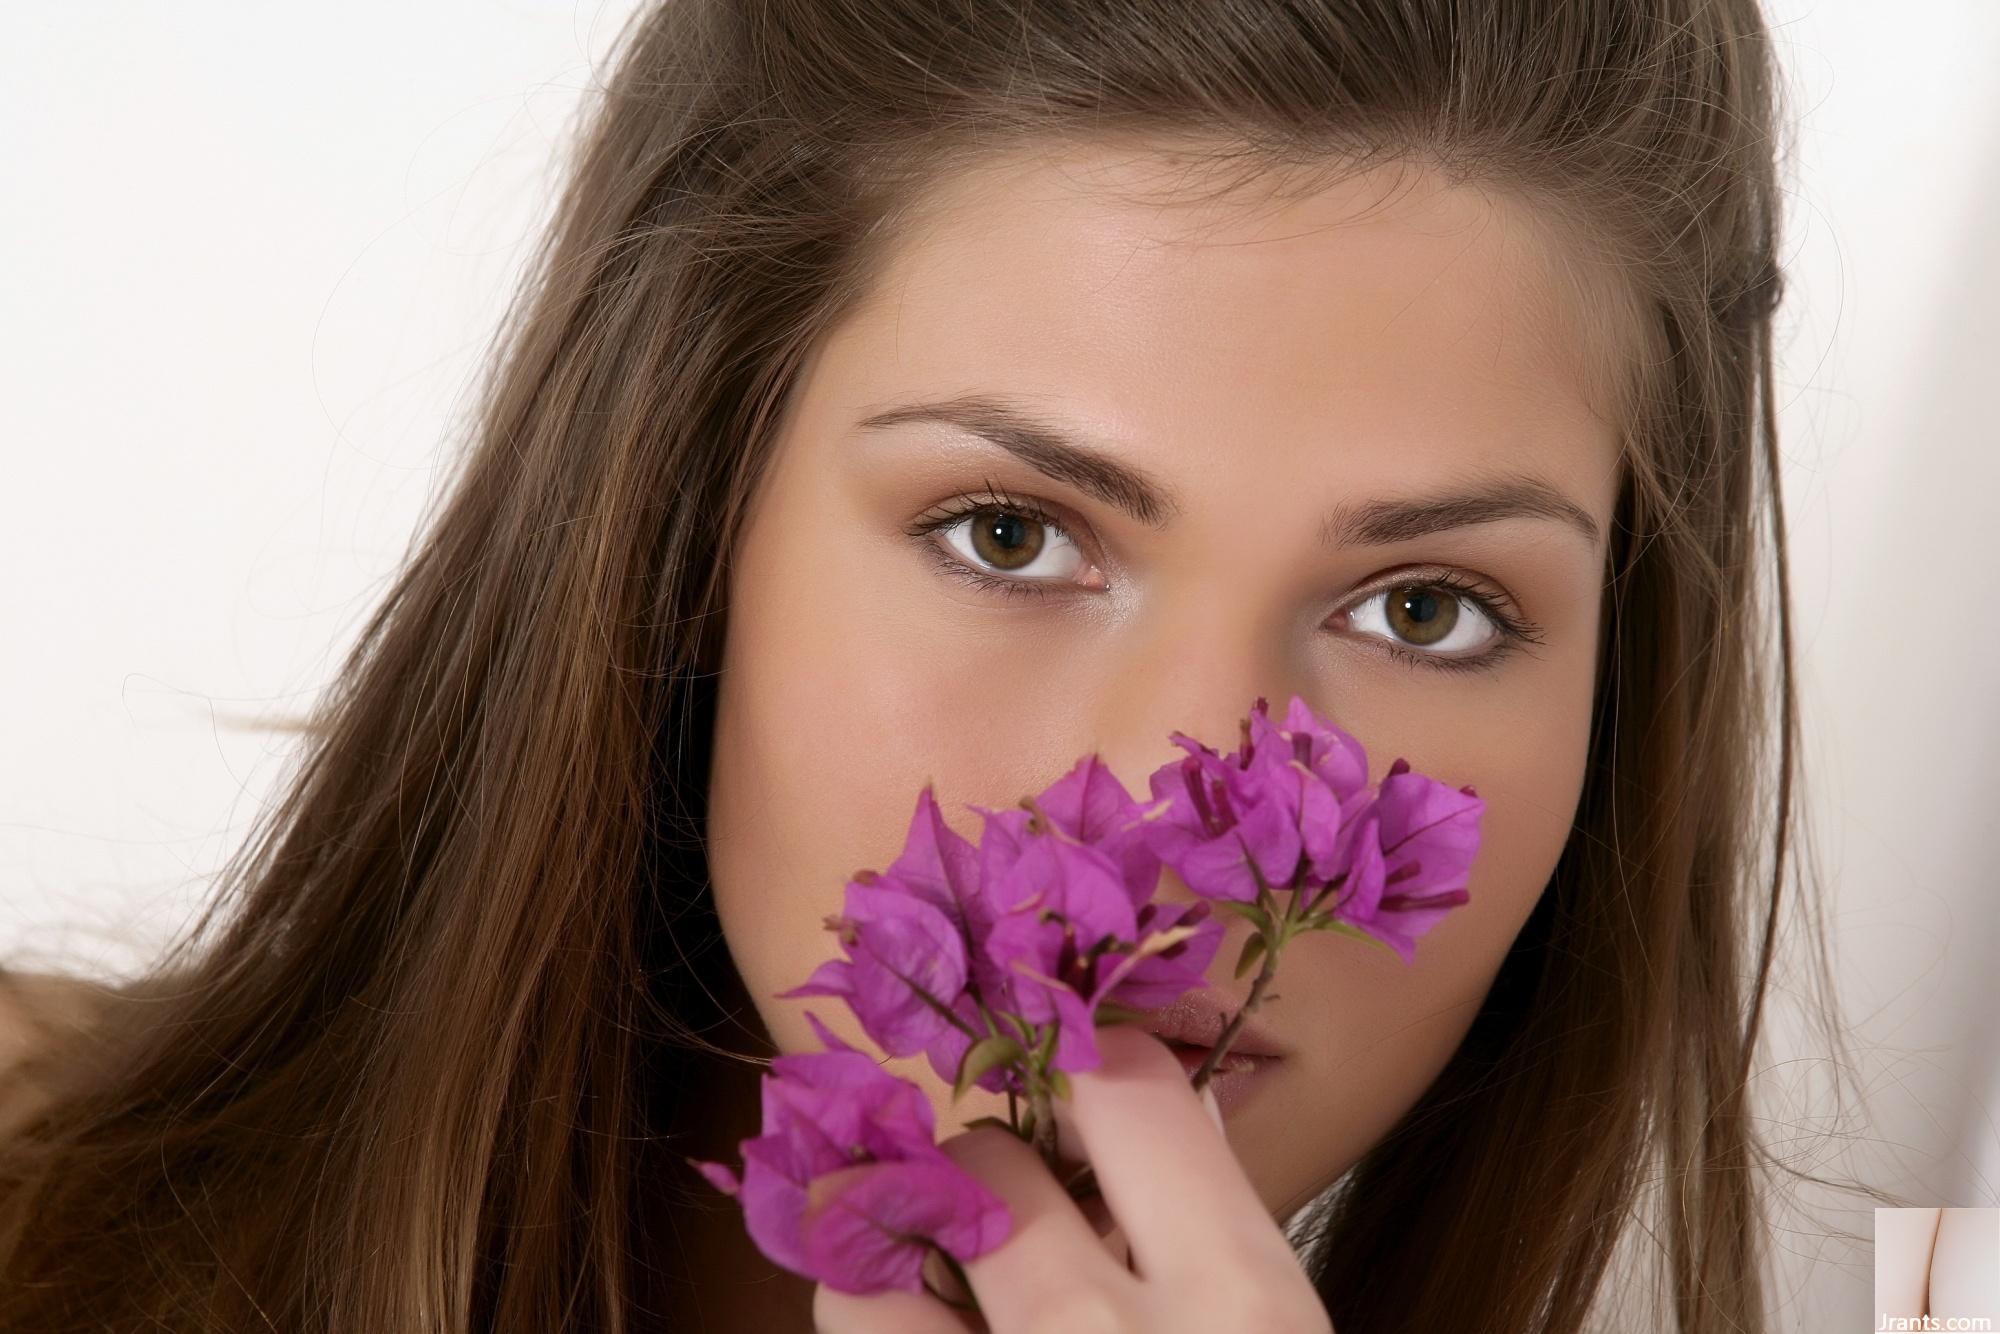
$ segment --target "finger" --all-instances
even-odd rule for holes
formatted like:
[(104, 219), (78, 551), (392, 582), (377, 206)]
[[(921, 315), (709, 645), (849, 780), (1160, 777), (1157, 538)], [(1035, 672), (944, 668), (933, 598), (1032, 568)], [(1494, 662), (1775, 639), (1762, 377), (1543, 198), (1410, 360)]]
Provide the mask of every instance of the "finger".
[(815, 1290), (812, 1312), (815, 1334), (978, 1334), (980, 1327), (931, 1293), (911, 1293), (898, 1290), (866, 1295), (846, 1293), (822, 1283)]
[(1126, 1233), (1137, 1271), (1149, 1275), (1198, 1272), (1224, 1258), (1239, 1265), (1280, 1264), (1296, 1269), (1296, 1256), (1248, 1179), (1213, 1114), (1192, 1088), (1183, 1066), (1164, 1043), (1140, 1029), (1109, 1024), (1096, 1034), (1103, 1061), (1099, 1069), (1070, 1073), (1072, 1095), (1058, 1113), (1069, 1118), (1111, 1210)]
[(1068, 1117), (1058, 1116), (1058, 1177), (1093, 1231), (1097, 1233), (1109, 1253), (1129, 1271), (1132, 1267), (1129, 1243), (1097, 1185)]
[(1131, 1266), (1130, 1246), (1102, 1194), (1093, 1188), (1075, 1202), (1088, 1224), (1099, 1237), (1108, 1252), (1122, 1266), (1129, 1270)]
[(1043, 1316), (1103, 1296), (1119, 1302), (1127, 1300), (1136, 1281), (1107, 1249), (1035, 1149), (1006, 1130), (984, 1127), (947, 1138), (939, 1147), (1004, 1199), (1013, 1223), (1006, 1242), (963, 1265), (988, 1325), (997, 1330), (1034, 1330)]

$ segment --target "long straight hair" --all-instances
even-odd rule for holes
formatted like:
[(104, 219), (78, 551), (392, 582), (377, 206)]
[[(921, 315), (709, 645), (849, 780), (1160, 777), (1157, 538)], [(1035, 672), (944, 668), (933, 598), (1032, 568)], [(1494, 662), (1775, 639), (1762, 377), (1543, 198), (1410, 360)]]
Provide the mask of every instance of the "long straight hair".
[[(724, 570), (792, 386), (815, 343), (867, 289), (934, 183), (1017, 145), (1121, 135), (1173, 148), (1210, 180), (1320, 182), (1379, 163), (1415, 163), (1527, 202), (1571, 264), (1619, 284), (1593, 353), (1615, 379), (1623, 454), (1588, 771), (1571, 839), (1459, 1051), (1402, 1120), (1310, 1211), (1298, 1243), (1340, 1334), (1409, 1329), (1574, 1331), (1599, 1295), (1621, 1237), (1643, 1225), (1676, 1330), (1763, 1331), (1764, 1152), (1748, 1102), (1797, 804), (1793, 664), (1772, 386), (1782, 130), (1771, 43), (1755, 0), (1279, 0), (938, 3), (934, 0), (669, 0), (636, 13), (581, 127), (558, 209), (492, 348), (460, 464), (305, 732), (283, 790), (226, 866), (212, 907), (158, 964), (36, 1068), (39, 1109), (0, 1144), (0, 1328), (613, 1332), (647, 1325), (648, 1185), (711, 1043), (704, 1005), (723, 961), (701, 851)], [(1661, 1185), (1650, 1222), (1634, 1206)]]

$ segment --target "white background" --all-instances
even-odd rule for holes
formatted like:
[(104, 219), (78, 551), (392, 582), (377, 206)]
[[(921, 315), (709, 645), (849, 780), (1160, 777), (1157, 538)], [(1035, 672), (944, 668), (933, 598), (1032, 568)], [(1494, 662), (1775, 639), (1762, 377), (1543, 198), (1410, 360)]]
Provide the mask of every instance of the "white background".
[[(631, 4), (516, 0), (268, 6), (182, 1), (16, 8), (0, 56), (0, 757), (0, 953), (23, 965), (130, 971), (185, 914), (283, 768), (286, 740), (254, 729), (260, 714), (304, 708), (396, 567), (453, 433), (463, 392), (552, 196), (567, 121)], [(1771, 1134), (1802, 1169), (1856, 1172), (1917, 1204), (1998, 1204), (2000, 882), (1987, 855), (2000, 774), (2000, 626), (1989, 595), (2000, 504), (2000, 438), (1989, 393), (1999, 358), (2000, 10), (1982, 0), (1773, 2), (1799, 140), (1791, 182), (1779, 380), (1814, 819), (1858, 1060), (1848, 1077), (1868, 1101), (1833, 1109), (1824, 1054), (1785, 1037), (1765, 1081), (1784, 1109)], [(1871, 1200), (1782, 1219), (1787, 1330), (1869, 1329)]]

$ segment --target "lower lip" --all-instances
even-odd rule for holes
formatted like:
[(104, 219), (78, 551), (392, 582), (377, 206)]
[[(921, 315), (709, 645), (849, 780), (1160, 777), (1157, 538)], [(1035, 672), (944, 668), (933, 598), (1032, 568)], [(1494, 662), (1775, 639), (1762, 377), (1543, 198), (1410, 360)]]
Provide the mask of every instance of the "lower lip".
[[(1226, 1115), (1264, 1084), (1269, 1071), (1278, 1062), (1276, 1057), (1231, 1052), (1224, 1057), (1210, 1077), (1209, 1086), (1214, 1092), (1218, 1106)], [(1190, 1078), (1206, 1060), (1211, 1050), (1207, 1047), (1176, 1046), (1172, 1049)]]

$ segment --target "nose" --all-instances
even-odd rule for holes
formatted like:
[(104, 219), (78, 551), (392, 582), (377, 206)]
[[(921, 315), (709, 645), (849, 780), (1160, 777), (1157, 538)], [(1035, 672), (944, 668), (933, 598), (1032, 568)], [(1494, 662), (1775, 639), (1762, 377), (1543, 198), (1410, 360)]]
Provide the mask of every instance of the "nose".
[(1292, 695), (1307, 693), (1307, 684), (1255, 661), (1253, 655), (1206, 650), (1184, 653), (1148, 671), (1129, 674), (1102, 693), (1093, 717), (1095, 731), (1088, 746), (1140, 804), (1152, 801), (1151, 776), (1161, 767), (1187, 758), (1188, 750), (1170, 738), (1174, 732), (1184, 733), (1226, 757), (1243, 741), (1247, 719), (1260, 696), (1270, 716), (1281, 723)]
[(1200, 617), (1156, 617), (1160, 632), (1139, 636), (1091, 702), (1092, 748), (1137, 799), (1148, 798), (1148, 776), (1162, 764), (1182, 758), (1188, 753), (1170, 739), (1173, 732), (1184, 732), (1226, 756), (1237, 747), (1255, 700), (1262, 696), (1273, 719), (1282, 719), (1293, 693), (1311, 698), (1312, 686), (1286, 647), (1290, 636), (1240, 599), (1207, 598)]

